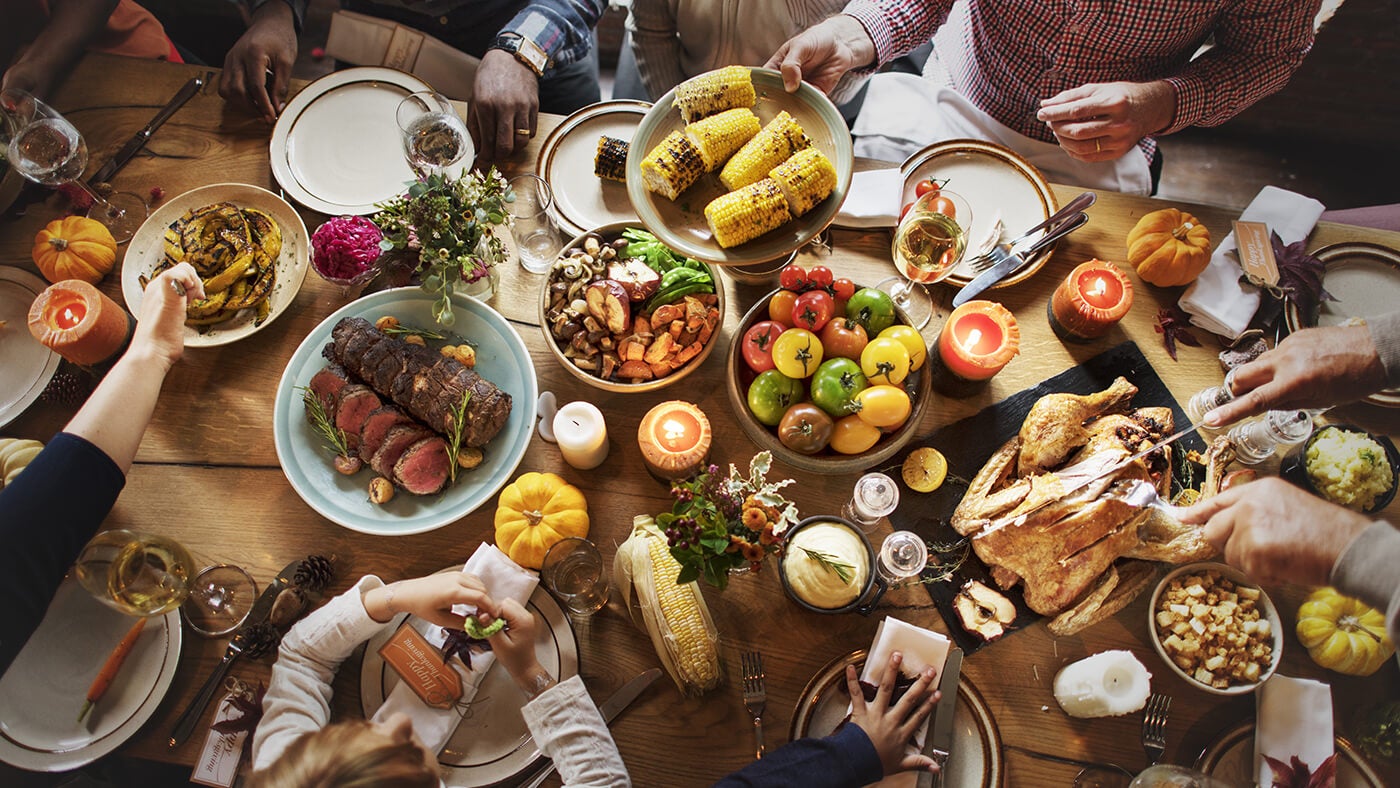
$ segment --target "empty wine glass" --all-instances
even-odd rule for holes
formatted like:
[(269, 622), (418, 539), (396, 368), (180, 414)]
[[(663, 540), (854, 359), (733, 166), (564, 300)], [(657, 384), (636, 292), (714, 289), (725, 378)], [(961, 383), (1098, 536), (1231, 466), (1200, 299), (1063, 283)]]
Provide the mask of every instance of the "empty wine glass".
[(431, 175), (447, 175), (458, 177), (471, 166), (475, 153), (473, 144), (463, 121), (447, 98), (433, 91), (420, 91), (408, 95), (398, 105), (396, 116), (407, 160), (416, 173), (423, 177)]
[(925, 194), (918, 198), (897, 226), (892, 243), (892, 259), (902, 276), (888, 278), (878, 283), (877, 288), (889, 294), (896, 305), (906, 313), (914, 327), (923, 328), (931, 319), (933, 312), (932, 299), (925, 285), (938, 282), (947, 277), (962, 259), (972, 221), (971, 207), (963, 197), (944, 190)]
[(1, 103), (17, 128), (9, 140), (6, 153), (11, 166), (29, 180), (48, 186), (57, 186), (67, 183), (74, 184), (91, 198), (92, 204), (87, 215), (105, 225), (119, 244), (129, 240), (148, 215), (148, 208), (144, 200), (133, 194), (118, 191), (106, 199), (92, 189), (80, 178), (88, 162), (88, 148), (84, 138), (71, 123), (58, 112), (27, 93), (11, 89), (0, 96)]

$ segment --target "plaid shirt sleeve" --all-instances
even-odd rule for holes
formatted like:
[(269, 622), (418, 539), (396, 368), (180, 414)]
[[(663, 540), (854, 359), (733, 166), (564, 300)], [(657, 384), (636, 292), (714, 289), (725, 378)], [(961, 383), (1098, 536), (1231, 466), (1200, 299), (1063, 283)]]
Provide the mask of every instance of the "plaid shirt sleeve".
[(1190, 126), (1216, 126), (1231, 118), (1253, 103), (1283, 88), (1314, 42), (1313, 22), (1321, 0), (1248, 0), (1237, 4), (1228, 11), (1214, 31), (1215, 46), (1167, 80), (1177, 91), (1177, 109), (1171, 125), (1160, 133), (1172, 133)]
[(841, 12), (858, 20), (874, 42), (877, 55), (877, 66), (882, 65), (913, 50), (917, 47), (929, 42), (934, 32), (946, 19), (953, 5), (953, 0), (937, 0), (930, 2), (919, 0), (853, 0)]
[(302, 31), (305, 15), (309, 4), (309, 0), (252, 0), (250, 10), (255, 11), (268, 2), (278, 1), (283, 2), (290, 7), (293, 13), (295, 22), (295, 28), (298, 33)]
[(606, 0), (533, 0), (512, 19), (500, 32), (514, 32), (533, 41), (550, 56), (550, 69), (578, 61), (587, 55), (592, 45), (591, 31), (605, 10)]

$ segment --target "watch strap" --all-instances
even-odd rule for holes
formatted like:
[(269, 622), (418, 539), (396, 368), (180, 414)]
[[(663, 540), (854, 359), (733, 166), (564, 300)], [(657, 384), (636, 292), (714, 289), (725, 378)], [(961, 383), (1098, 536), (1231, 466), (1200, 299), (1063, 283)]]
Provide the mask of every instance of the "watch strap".
[(497, 36), (491, 48), (509, 52), (538, 76), (542, 76), (549, 65), (550, 59), (547, 53), (537, 44), (529, 38), (513, 32), (504, 32)]

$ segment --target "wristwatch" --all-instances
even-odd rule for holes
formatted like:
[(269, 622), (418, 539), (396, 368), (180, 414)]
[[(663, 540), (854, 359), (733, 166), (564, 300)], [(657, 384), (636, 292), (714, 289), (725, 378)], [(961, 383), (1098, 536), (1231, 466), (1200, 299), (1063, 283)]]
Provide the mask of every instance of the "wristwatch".
[(548, 54), (537, 44), (532, 40), (517, 33), (509, 32), (499, 34), (490, 48), (502, 50), (513, 54), (515, 58), (525, 65), (538, 76), (542, 76), (550, 61)]

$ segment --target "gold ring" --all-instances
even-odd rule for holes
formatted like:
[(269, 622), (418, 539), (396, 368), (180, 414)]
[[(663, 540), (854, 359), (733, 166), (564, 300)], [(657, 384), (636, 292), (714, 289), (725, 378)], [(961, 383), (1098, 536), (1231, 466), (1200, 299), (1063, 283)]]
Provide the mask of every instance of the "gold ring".
[(177, 297), (182, 298), (186, 295), (186, 289), (178, 280), (170, 279), (168, 281), (172, 290)]
[(527, 136), (531, 136), (532, 132), (527, 128), (515, 128), (515, 134), (520, 135)]
[(1096, 152), (1102, 152), (1101, 138), (1096, 138), (1095, 141), (1096, 148)]

